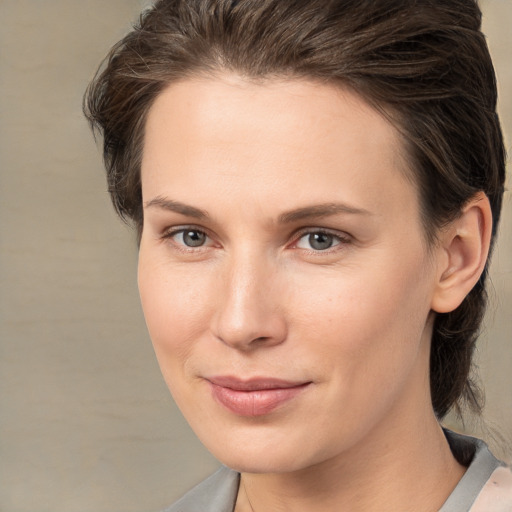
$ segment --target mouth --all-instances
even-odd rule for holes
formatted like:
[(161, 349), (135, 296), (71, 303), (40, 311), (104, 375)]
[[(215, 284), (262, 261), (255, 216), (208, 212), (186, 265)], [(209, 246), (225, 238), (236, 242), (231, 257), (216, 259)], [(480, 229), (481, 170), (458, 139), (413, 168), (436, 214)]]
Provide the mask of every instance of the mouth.
[(207, 378), (214, 399), (224, 407), (239, 416), (253, 417), (268, 414), (298, 396), (310, 385), (311, 381), (294, 382), (278, 379), (261, 377), (245, 380), (230, 376), (218, 376)]

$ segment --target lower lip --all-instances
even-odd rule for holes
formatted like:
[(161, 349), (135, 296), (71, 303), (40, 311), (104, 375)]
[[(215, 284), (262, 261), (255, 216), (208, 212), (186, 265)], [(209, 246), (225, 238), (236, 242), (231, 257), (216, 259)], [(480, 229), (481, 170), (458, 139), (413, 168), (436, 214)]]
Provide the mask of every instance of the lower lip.
[(288, 388), (281, 388), (244, 391), (236, 390), (210, 383), (213, 395), (216, 400), (230, 411), (238, 415), (252, 417), (268, 414), (291, 400), (304, 391), (304, 390), (310, 383), (306, 383), (301, 385)]

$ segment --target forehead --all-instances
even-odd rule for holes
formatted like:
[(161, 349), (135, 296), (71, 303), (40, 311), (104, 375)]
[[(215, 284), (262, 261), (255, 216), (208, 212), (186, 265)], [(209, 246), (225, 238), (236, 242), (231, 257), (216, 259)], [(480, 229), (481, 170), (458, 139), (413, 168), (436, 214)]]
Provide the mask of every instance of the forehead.
[(351, 196), (366, 203), (397, 200), (411, 184), (404, 177), (406, 168), (401, 139), (392, 124), (355, 93), (347, 89), (303, 80), (270, 80), (254, 83), (233, 75), (226, 75), (218, 78), (191, 79), (171, 84), (158, 96), (148, 114), (142, 163), (143, 196), (145, 200), (163, 191), (184, 193), (201, 200), (234, 190), (271, 204), (296, 201), (325, 202), (327, 193), (337, 197), (327, 198), (350, 202)]
[[(226, 74), (216, 77), (198, 77), (172, 83), (157, 97), (150, 110), (145, 131), (158, 130), (162, 135), (193, 136), (206, 142), (232, 144), (249, 136), (253, 139), (270, 142), (276, 138), (296, 139), (298, 143), (305, 141), (321, 143), (320, 135), (327, 144), (336, 138), (338, 143), (343, 139), (349, 144), (357, 140), (359, 147), (370, 140), (366, 136), (370, 130), (373, 143), (383, 142), (397, 150), (401, 147), (398, 134), (391, 124), (359, 95), (347, 88), (303, 79), (268, 79), (256, 81), (243, 79), (237, 75)], [(207, 132), (215, 125), (215, 134)], [(173, 133), (174, 128), (178, 128), (179, 133)], [(216, 141), (211, 137), (216, 134)]]

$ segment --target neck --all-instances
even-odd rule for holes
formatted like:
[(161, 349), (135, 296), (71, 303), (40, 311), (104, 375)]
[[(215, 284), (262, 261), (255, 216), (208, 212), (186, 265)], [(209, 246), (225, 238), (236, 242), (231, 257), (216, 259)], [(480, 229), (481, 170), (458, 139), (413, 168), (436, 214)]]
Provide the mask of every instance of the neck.
[(381, 425), (350, 450), (314, 466), (296, 472), (283, 474), (242, 474), (236, 512), (259, 512), (270, 510), (277, 512), (321, 510), (325, 512), (333, 512), (346, 509), (355, 512), (390, 512), (409, 511), (413, 502), (417, 511), (438, 510), (450, 494), (466, 470), (457, 463), (452, 454), (443, 432), (429, 406), (425, 414), (407, 419), (397, 411), (390, 415), (390, 425)]

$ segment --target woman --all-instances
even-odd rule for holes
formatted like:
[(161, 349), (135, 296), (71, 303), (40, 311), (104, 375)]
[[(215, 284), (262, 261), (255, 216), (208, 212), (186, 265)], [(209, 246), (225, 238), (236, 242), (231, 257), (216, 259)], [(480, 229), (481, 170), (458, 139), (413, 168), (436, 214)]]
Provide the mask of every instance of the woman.
[(140, 244), (139, 285), (144, 313), (162, 373), (180, 409), (202, 442), (226, 466), (179, 501), (168, 511), (468, 511), (512, 510), (512, 475), (480, 441), (443, 431), (438, 421), (465, 401), (478, 411), (478, 393), (468, 376), (475, 342), (484, 309), (487, 264), (499, 218), (505, 178), (504, 149), (497, 115), (494, 72), (480, 26), (481, 14), (474, 0), (325, 1), (265, 0), (161, 0), (143, 15), (139, 26), (115, 47), (86, 94), (86, 115), (104, 136), (104, 154), (111, 194), (118, 212), (137, 226)]

